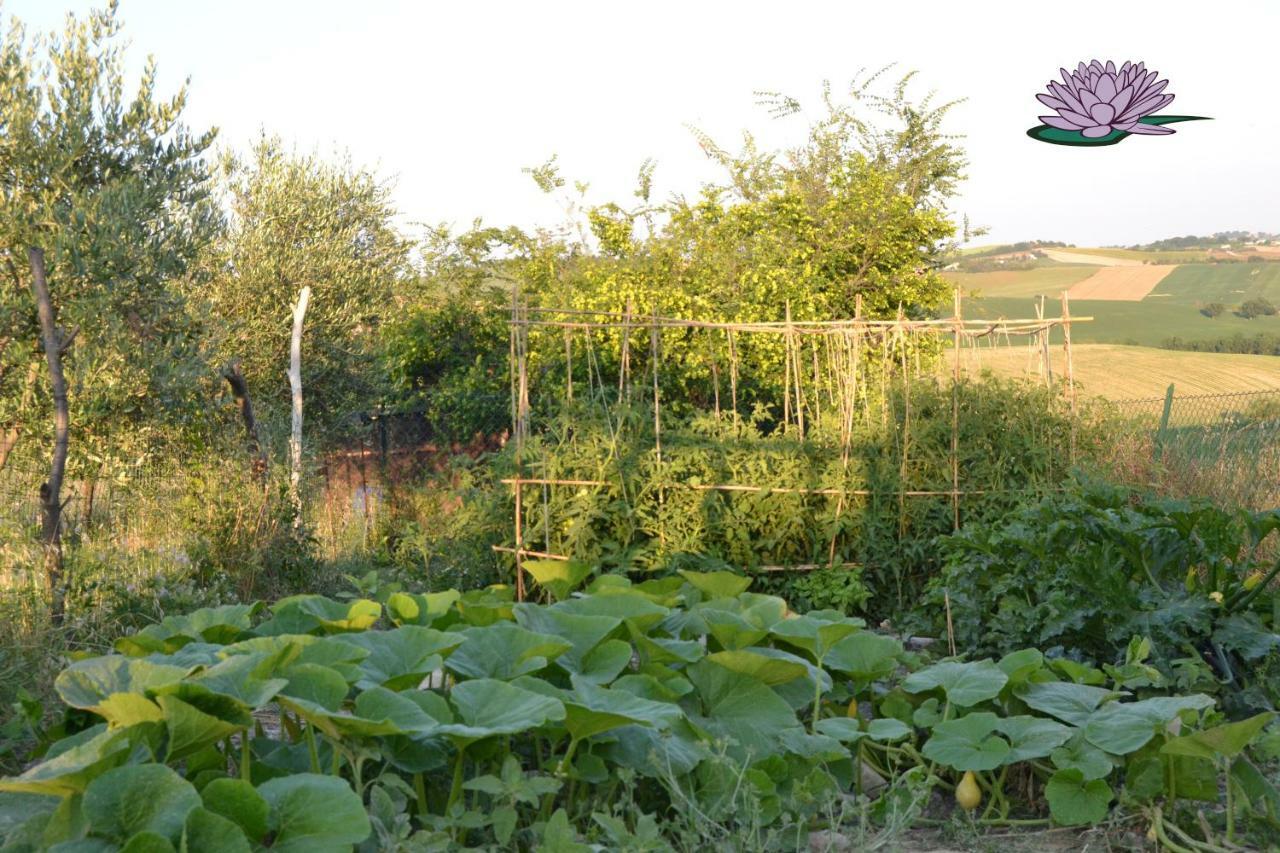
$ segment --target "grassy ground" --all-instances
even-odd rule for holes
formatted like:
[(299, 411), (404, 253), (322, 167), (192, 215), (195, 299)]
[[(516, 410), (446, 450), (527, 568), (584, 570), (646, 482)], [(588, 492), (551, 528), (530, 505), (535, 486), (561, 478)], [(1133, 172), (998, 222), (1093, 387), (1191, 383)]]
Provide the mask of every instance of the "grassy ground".
[(961, 272), (947, 272), (944, 277), (961, 287), (966, 297), (1020, 297), (1031, 298), (1042, 294), (1054, 298), (1061, 292), (1092, 275), (1097, 271), (1096, 267), (1080, 265), (1049, 266), (1023, 271), (997, 271), (973, 273)]
[(1134, 260), (1162, 264), (1184, 264), (1202, 262), (1209, 258), (1209, 252), (1205, 250), (1183, 250), (1147, 251), (1117, 248), (1072, 248), (1060, 250), (1067, 252), (1101, 256), (1126, 260)]
[[(1174, 384), (1177, 395), (1228, 393), (1280, 389), (1280, 359), (1270, 356), (1186, 352), (1141, 347), (1095, 344), (1073, 345), (1073, 365), (1075, 377), (1084, 392), (1112, 399), (1150, 398), (1163, 395), (1169, 384)], [(967, 370), (989, 369), (1000, 376), (1037, 375), (1040, 358), (1027, 347), (1016, 345), (1010, 347), (984, 348), (977, 352), (966, 348), (963, 363)], [(1060, 346), (1051, 351), (1055, 373), (1064, 370), (1063, 352)]]

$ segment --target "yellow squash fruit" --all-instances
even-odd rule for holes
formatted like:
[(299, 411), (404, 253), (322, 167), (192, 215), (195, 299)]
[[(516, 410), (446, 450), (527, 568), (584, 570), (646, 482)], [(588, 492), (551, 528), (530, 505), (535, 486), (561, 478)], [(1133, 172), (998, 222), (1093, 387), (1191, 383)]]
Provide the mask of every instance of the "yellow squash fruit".
[(1260, 571), (1255, 571), (1246, 578), (1243, 583), (1244, 590), (1251, 590), (1258, 586), (1263, 578), (1263, 573)]
[(846, 713), (846, 717), (857, 719), (859, 716), (858, 700), (855, 698), (849, 702)]
[(971, 812), (980, 805), (982, 798), (981, 792), (973, 771), (966, 771), (955, 791), (955, 799), (958, 805)]

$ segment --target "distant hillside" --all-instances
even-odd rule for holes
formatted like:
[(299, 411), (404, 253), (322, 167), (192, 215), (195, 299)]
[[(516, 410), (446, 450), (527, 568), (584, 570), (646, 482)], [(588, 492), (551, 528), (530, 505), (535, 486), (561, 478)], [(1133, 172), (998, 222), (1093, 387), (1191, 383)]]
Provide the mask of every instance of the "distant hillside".
[(1204, 236), (1189, 235), (1180, 237), (1168, 238), (1150, 243), (1130, 246), (1126, 248), (1142, 251), (1162, 251), (1192, 249), (1207, 249), (1227, 247), (1246, 247), (1252, 245), (1280, 245), (1280, 234), (1261, 232), (1233, 231), (1226, 231)]

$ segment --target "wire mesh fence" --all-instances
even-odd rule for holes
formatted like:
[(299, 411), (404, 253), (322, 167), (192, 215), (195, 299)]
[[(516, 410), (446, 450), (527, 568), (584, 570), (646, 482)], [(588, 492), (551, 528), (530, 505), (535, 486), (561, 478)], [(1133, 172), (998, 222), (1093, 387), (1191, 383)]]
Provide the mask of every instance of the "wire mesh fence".
[(1280, 390), (1208, 395), (1177, 396), (1176, 385), (1171, 385), (1165, 396), (1117, 401), (1116, 410), (1149, 438), (1151, 456), (1167, 482), (1175, 479), (1180, 493), (1205, 495), (1260, 510), (1280, 505)]

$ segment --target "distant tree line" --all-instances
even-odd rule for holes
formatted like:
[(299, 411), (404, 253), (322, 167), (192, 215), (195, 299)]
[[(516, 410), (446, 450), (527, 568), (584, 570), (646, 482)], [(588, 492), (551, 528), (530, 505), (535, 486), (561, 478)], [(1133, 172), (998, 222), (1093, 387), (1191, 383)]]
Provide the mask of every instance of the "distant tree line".
[(1186, 340), (1178, 336), (1167, 338), (1162, 342), (1161, 347), (1166, 349), (1197, 352), (1230, 353), (1280, 356), (1280, 334), (1266, 333), (1258, 333), (1251, 336), (1237, 333), (1233, 335), (1209, 339)]
[(1205, 236), (1191, 235), (1168, 238), (1145, 244), (1137, 244), (1127, 247), (1134, 250), (1149, 251), (1159, 251), (1201, 249), (1213, 248), (1221, 245), (1247, 242), (1262, 243), (1280, 241), (1280, 234), (1272, 234), (1264, 232), (1234, 231), (1224, 231)]

